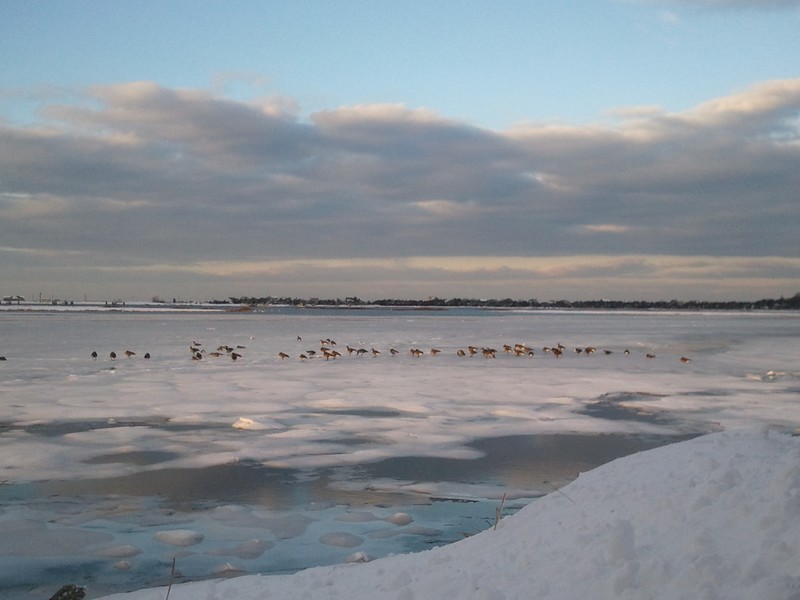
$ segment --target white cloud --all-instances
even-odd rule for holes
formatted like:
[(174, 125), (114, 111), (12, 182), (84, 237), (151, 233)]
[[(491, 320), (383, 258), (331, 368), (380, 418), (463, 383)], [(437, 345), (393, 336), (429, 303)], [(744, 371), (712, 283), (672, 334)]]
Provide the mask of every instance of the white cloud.
[[(636, 285), (624, 272), (658, 274), (666, 281), (676, 273), (630, 257), (696, 255), (726, 257), (796, 255), (799, 144), (800, 80), (766, 81), (674, 114), (654, 106), (617, 109), (609, 122), (580, 125), (526, 123), (501, 134), (398, 105), (344, 107), (316, 114), (308, 123), (289, 111), (263, 109), (263, 105), (216, 97), (208, 91), (175, 90), (144, 82), (98, 87), (90, 104), (52, 106), (44, 113), (54, 119), (34, 128), (0, 126), (0, 238), (7, 247), (83, 253), (98, 258), (84, 267), (102, 269), (106, 281), (122, 269), (138, 278), (179, 282), (180, 276), (252, 286), (265, 278), (286, 277), (285, 284), (325, 281), (326, 268), (361, 286), (382, 278), (382, 272), (451, 288), (505, 284), (523, 290), (538, 278), (569, 280), (575, 292), (581, 279), (608, 282), (608, 274)], [(0, 265), (1, 278), (20, 277), (12, 265)], [(599, 256), (602, 262), (575, 261), (574, 256)], [(740, 280), (753, 280), (750, 270)]]

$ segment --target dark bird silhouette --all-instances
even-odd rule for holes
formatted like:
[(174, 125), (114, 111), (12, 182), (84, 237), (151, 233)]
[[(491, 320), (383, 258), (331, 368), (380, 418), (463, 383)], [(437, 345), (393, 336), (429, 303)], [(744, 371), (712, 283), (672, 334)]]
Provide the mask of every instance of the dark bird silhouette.
[(91, 354), (92, 359), (95, 360), (97, 359), (98, 355), (96, 351), (93, 351)]
[(110, 354), (110, 358), (113, 362), (115, 360), (117, 356), (115, 352), (113, 350)]

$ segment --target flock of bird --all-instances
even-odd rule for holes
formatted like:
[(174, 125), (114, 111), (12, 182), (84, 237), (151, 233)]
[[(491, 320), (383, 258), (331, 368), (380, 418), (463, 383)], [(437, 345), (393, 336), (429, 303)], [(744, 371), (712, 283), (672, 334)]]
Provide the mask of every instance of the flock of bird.
[[(130, 350), (126, 350), (123, 354), (128, 358), (136, 356), (136, 352)], [(116, 351), (111, 351), (109, 355), (110, 360), (115, 361), (117, 357)], [(98, 354), (95, 350), (91, 354), (92, 360), (97, 360)], [(146, 352), (143, 357), (146, 360), (150, 360), (151, 356), (149, 352)]]
[[(320, 357), (326, 360), (334, 360), (344, 355), (337, 348), (337, 344), (335, 340), (329, 338), (320, 340), (319, 350), (311, 349), (301, 352), (296, 356), (301, 360), (308, 360)], [(462, 357), (481, 355), (485, 358), (492, 359), (497, 358), (498, 350), (492, 347), (481, 347), (470, 345), (464, 349), (460, 348), (455, 351), (457, 356)], [(537, 354), (532, 347), (522, 343), (517, 343), (513, 345), (503, 344), (503, 353), (520, 357), (532, 357)], [(234, 361), (243, 356), (235, 350), (244, 350), (244, 346), (231, 347), (224, 344), (208, 355), (214, 357), (220, 357), (227, 353)], [(347, 344), (345, 348), (346, 353), (358, 357), (370, 354), (374, 357), (381, 356), (382, 352), (372, 346), (369, 350), (362, 346), (355, 348)], [(559, 358), (568, 350), (563, 344), (558, 343), (553, 346), (545, 346), (541, 348), (542, 353)], [(430, 348), (427, 352), (417, 347), (412, 347), (407, 351), (415, 359), (427, 354), (434, 356), (443, 352), (440, 348)], [(201, 360), (206, 351), (201, 349), (202, 344), (194, 341), (190, 347), (193, 360)], [(571, 350), (577, 355), (591, 355), (597, 352), (597, 348), (593, 346), (586, 347), (575, 347)], [(292, 355), (281, 350), (278, 354), (280, 360), (291, 359)], [(402, 353), (392, 346), (387, 352), (392, 356)], [(691, 359), (682, 355), (679, 360), (684, 363), (690, 363)], [(655, 353), (645, 353), (645, 359), (655, 359)], [(613, 350), (603, 349), (603, 354), (608, 355), (613, 354)], [(622, 353), (627, 356), (631, 352), (626, 348)], [(296, 341), (301, 342), (302, 338), (298, 336)]]
[[(201, 342), (193, 340), (189, 346), (191, 360), (200, 361), (206, 356), (213, 358), (227, 356), (234, 361), (242, 357), (242, 352), (247, 346), (239, 345), (235, 346), (221, 345), (211, 352), (206, 352)], [(297, 356), (301, 361), (322, 357), (326, 360), (334, 360), (344, 355), (336, 349), (337, 344), (335, 340), (329, 338), (320, 340), (319, 350), (311, 349), (301, 352)], [(465, 348), (458, 348), (455, 353), (460, 357), (480, 355), (488, 359), (497, 358), (498, 350), (492, 347), (481, 347), (470, 345)], [(502, 345), (503, 353), (519, 357), (532, 357), (537, 354), (533, 348), (523, 343), (517, 343), (513, 345), (507, 344)], [(370, 353), (375, 358), (383, 353), (373, 347), (368, 350), (363, 347), (354, 348), (348, 344), (344, 347), (347, 354), (359, 357)], [(545, 346), (540, 349), (543, 354), (559, 358), (568, 350), (562, 343), (551, 346)], [(411, 347), (408, 352), (415, 359), (427, 354), (434, 356), (443, 353), (441, 349), (433, 347), (426, 352), (417, 347)], [(593, 355), (599, 350), (593, 346), (571, 348), (575, 355)], [(281, 361), (292, 357), (289, 353), (281, 351), (277, 354)], [(137, 356), (135, 352), (127, 350), (123, 353), (126, 358)], [(392, 356), (400, 354), (400, 351), (393, 347), (387, 351)], [(683, 363), (690, 363), (691, 359), (682, 355), (679, 360)], [(117, 360), (117, 353), (112, 351), (108, 357), (113, 361)], [(647, 359), (655, 359), (655, 354), (648, 352), (643, 356)], [(612, 350), (603, 348), (602, 353), (606, 355), (614, 354)], [(91, 354), (92, 360), (97, 360), (98, 354), (94, 350)], [(151, 358), (149, 351), (143, 355), (146, 360)], [(622, 353), (627, 356), (631, 352), (626, 348)], [(298, 336), (296, 341), (301, 342), (302, 338)]]
[[(199, 361), (206, 355), (210, 357), (217, 358), (227, 355), (234, 361), (242, 357), (241, 351), (247, 347), (240, 345), (235, 346), (221, 345), (215, 350), (207, 354), (202, 343), (193, 340), (189, 346), (192, 360)], [(320, 341), (320, 350), (306, 350), (297, 356), (302, 360), (308, 360), (320, 356), (328, 360), (335, 359), (343, 355), (333, 347), (337, 345), (334, 340), (327, 338)], [(460, 357), (473, 356), (479, 354), (488, 359), (496, 358), (498, 352), (495, 348), (470, 346), (465, 349), (458, 348), (455, 353)], [(512, 345), (506, 344), (502, 346), (504, 353), (522, 357), (535, 357), (534, 349), (522, 343)], [(354, 348), (347, 344), (346, 351), (350, 356), (354, 354), (358, 357), (368, 354), (376, 357), (381, 355), (381, 351), (373, 347), (369, 350), (362, 347)], [(554, 346), (543, 346), (541, 352), (560, 358), (568, 349), (559, 342)], [(596, 353), (598, 348), (592, 346), (586, 347), (574, 347), (573, 352), (578, 355), (582, 354), (589, 355)], [(413, 346), (409, 351), (410, 355), (416, 358), (423, 356), (426, 352)], [(127, 359), (136, 356), (136, 352), (127, 349), (123, 354)], [(428, 353), (434, 357), (443, 351), (437, 348), (430, 348)], [(291, 354), (281, 351), (277, 356), (282, 360), (291, 358)], [(112, 362), (117, 359), (117, 352), (111, 350), (109, 357)], [(681, 363), (690, 363), (691, 359), (682, 355), (679, 359)], [(401, 353), (393, 347), (388, 352), (393, 356)], [(655, 359), (654, 353), (645, 353), (645, 359)], [(90, 358), (98, 360), (98, 353), (93, 351)], [(146, 361), (152, 357), (147, 351), (143, 356)], [(603, 349), (605, 355), (613, 354), (613, 350)], [(629, 355), (630, 351), (626, 348), (622, 354)], [(6, 361), (6, 356), (0, 356), (0, 361)], [(297, 341), (303, 341), (299, 335)]]

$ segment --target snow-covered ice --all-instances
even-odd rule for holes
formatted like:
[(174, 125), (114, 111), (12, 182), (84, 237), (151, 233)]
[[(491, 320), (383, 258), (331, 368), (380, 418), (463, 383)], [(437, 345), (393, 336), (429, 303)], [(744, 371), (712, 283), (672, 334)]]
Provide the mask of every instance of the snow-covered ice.
[[(619, 459), (584, 474), (561, 490), (534, 502), (492, 528), (454, 544), (412, 554), (389, 557), (364, 564), (318, 567), (290, 575), (254, 576), (190, 583), (171, 588), (170, 599), (245, 600), (310, 598), (389, 599), (481, 598), (511, 600), (592, 598), (597, 600), (627, 598), (750, 600), (754, 598), (796, 599), (800, 588), (800, 438), (759, 430), (717, 433)], [(108, 600), (163, 600), (165, 588), (109, 596)]]
[[(797, 547), (797, 530), (774, 523), (788, 520), (796, 494), (796, 433), (800, 427), (800, 315), (793, 313), (671, 313), (663, 312), (298, 310), (289, 308), (250, 313), (142, 309), (21, 311), (4, 307), (0, 318), (0, 445), (0, 598), (47, 597), (64, 582), (87, 585), (87, 597), (168, 584), (175, 559), (175, 582), (170, 597), (287, 597), (291, 589), (364, 597), (441, 597), (444, 588), (472, 597), (592, 597), (647, 597), (643, 590), (658, 589), (657, 597), (753, 597), (728, 593), (729, 580), (764, 597), (789, 598), (800, 592), (782, 554)], [(496, 348), (496, 359), (456, 354), (470, 346)], [(237, 575), (287, 573), (327, 564), (298, 574), (210, 581)], [(534, 356), (503, 351), (519, 343), (534, 349)], [(750, 544), (753, 561), (744, 561), (734, 543)], [(132, 598), (163, 598), (164, 589), (138, 592)], [(320, 348), (324, 345), (342, 354), (326, 360)], [(561, 359), (542, 348), (564, 345)], [(505, 518), (492, 529), (501, 501)], [(674, 593), (660, 590), (678, 578)], [(756, 474), (758, 461), (770, 463)]]

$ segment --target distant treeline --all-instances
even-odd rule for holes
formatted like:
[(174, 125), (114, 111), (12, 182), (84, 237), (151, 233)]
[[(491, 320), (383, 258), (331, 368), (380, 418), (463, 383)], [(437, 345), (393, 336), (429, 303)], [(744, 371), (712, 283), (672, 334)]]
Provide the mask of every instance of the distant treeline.
[(604, 299), (579, 301), (563, 300), (548, 301), (530, 300), (455, 298), (444, 299), (436, 297), (423, 300), (403, 299), (362, 300), (357, 297), (323, 299), (317, 298), (267, 297), (230, 297), (226, 300), (216, 300), (211, 302), (225, 304), (231, 303), (255, 306), (273, 305), (337, 307), (415, 307), (444, 308), (455, 307), (510, 308), (609, 309), (634, 309), (645, 310), (652, 309), (677, 310), (800, 310), (800, 292), (789, 298), (765, 299), (754, 301), (697, 301), (691, 300), (645, 301), (637, 300), (633, 301)]

